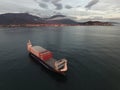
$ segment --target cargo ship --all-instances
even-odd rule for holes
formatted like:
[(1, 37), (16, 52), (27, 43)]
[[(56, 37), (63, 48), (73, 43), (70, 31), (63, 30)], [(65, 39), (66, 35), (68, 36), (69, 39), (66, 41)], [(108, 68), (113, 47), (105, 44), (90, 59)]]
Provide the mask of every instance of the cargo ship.
[(65, 73), (66, 73), (68, 69), (67, 64), (67, 60), (66, 59), (62, 59), (58, 60), (53, 58), (53, 53), (50, 51), (40, 46), (33, 46), (30, 40), (29, 40), (27, 44), (27, 49), (29, 53), (29, 55), (30, 55), (34, 58), (38, 60), (43, 66), (51, 71), (52, 71), (59, 74), (65, 75)]

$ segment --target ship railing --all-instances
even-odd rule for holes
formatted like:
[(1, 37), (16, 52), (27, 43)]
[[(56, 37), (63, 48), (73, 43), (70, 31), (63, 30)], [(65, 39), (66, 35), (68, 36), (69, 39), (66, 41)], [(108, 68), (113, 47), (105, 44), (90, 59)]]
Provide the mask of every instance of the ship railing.
[(60, 60), (59, 60), (55, 62), (55, 66), (57, 70), (62, 70), (62, 69), (66, 70), (67, 68), (67, 60), (66, 59), (62, 59)]

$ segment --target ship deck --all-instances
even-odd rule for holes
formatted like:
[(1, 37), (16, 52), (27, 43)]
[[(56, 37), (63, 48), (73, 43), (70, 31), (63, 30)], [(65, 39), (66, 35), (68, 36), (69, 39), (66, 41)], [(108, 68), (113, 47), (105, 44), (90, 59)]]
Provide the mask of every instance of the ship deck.
[(52, 58), (44, 62), (53, 68), (55, 68), (55, 63), (56, 59)]
[[(50, 59), (45, 61), (44, 62), (53, 68), (55, 68), (55, 61), (57, 61), (53, 58)], [(38, 52), (43, 53), (49, 50), (43, 48), (39, 46), (32, 46), (33, 49)]]
[(32, 48), (39, 52), (43, 52), (47, 51), (47, 50), (39, 46), (32, 46)]

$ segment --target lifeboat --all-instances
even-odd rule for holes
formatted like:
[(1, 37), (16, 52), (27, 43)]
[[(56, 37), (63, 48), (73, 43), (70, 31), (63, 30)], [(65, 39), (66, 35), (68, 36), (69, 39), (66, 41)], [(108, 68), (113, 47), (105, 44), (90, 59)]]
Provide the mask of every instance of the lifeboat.
[(53, 53), (50, 51), (40, 46), (33, 46), (30, 40), (29, 40), (27, 44), (27, 49), (30, 55), (34, 57), (35, 59), (36, 57), (38, 61), (46, 68), (54, 72), (65, 75), (65, 74), (67, 71), (68, 70), (67, 65), (67, 60), (66, 59), (62, 59), (58, 60), (53, 58)]

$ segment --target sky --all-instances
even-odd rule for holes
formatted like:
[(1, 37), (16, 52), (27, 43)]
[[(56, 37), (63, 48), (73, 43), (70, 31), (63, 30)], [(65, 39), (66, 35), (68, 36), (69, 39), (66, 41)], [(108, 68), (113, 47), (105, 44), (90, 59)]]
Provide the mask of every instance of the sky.
[(115, 21), (120, 22), (120, 0), (0, 0), (0, 14), (9, 13), (28, 13), (42, 17), (49, 17), (53, 15), (58, 15), (60, 14), (65, 15), (72, 19), (79, 21), (97, 20), (102, 21)]

